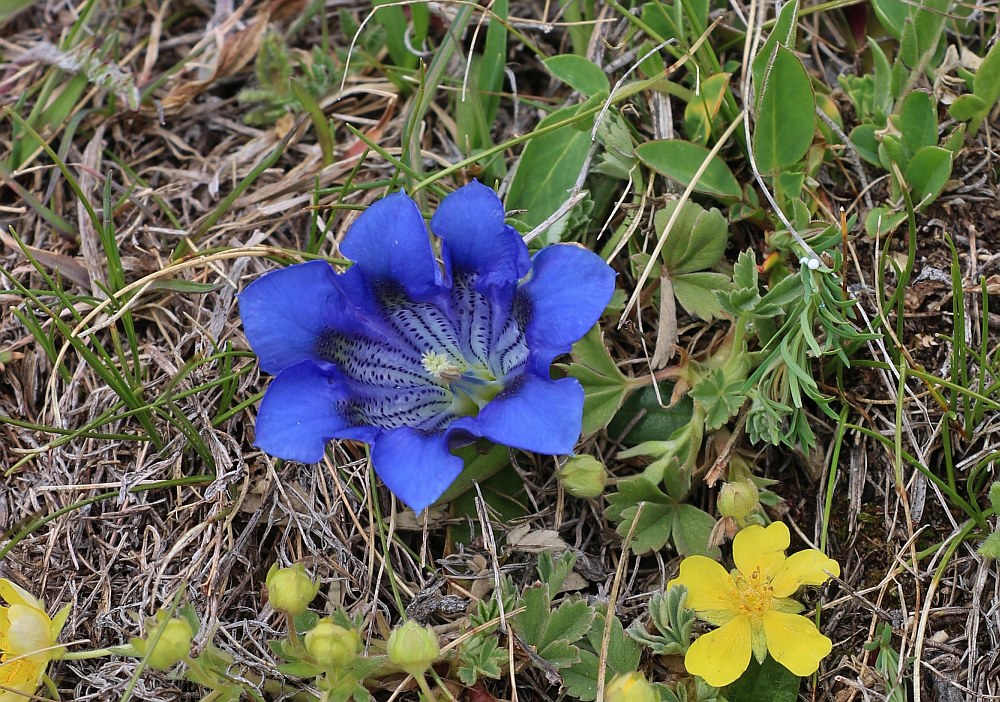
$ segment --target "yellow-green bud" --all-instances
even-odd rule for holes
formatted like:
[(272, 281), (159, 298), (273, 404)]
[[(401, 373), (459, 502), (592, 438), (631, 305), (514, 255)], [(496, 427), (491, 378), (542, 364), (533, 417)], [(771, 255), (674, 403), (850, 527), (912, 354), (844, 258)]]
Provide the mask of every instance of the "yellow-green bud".
[(342, 668), (354, 661), (357, 656), (360, 645), (360, 636), (353, 630), (347, 629), (334, 623), (331, 619), (323, 619), (318, 622), (315, 627), (305, 634), (304, 642), (306, 650), (313, 658), (317, 664), (325, 667)]
[(276, 564), (271, 567), (266, 577), (266, 586), (268, 590), (270, 604), (274, 610), (288, 614), (294, 617), (304, 613), (317, 594), (319, 587), (306, 573), (304, 567), (300, 564), (296, 564), (289, 568), (278, 568)]
[(587, 499), (599, 497), (604, 491), (607, 481), (607, 473), (604, 465), (592, 456), (586, 455), (570, 457), (557, 473), (557, 478), (567, 492), (575, 497)]
[(422, 675), (438, 657), (440, 650), (437, 636), (430, 626), (421, 626), (413, 620), (408, 620), (401, 626), (391, 632), (387, 644), (387, 652), (389, 661), (414, 677)]
[(632, 672), (625, 674), (620, 674), (614, 677), (606, 689), (604, 698), (605, 702), (657, 702), (658, 695), (652, 686), (640, 672)]
[(744, 481), (736, 481), (723, 484), (718, 495), (717, 506), (719, 513), (724, 517), (728, 516), (738, 520), (743, 519), (760, 507), (758, 489), (752, 482)]
[[(191, 644), (194, 633), (188, 621), (180, 618), (173, 618), (162, 624), (162, 630), (152, 649), (145, 652), (145, 658), (147, 665), (157, 670), (166, 671), (172, 668), (183, 659), (190, 654)], [(144, 651), (151, 642), (152, 637), (141, 647)]]

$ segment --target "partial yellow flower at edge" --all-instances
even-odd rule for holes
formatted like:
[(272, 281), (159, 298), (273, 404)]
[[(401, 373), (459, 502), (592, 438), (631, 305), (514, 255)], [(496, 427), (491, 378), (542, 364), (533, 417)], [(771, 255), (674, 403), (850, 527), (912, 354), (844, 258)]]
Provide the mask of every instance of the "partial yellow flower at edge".
[(737, 568), (730, 573), (713, 560), (700, 556), (687, 557), (682, 561), (679, 576), (668, 583), (668, 588), (683, 584), (688, 590), (687, 603), (701, 619), (721, 627), (699, 637), (690, 647), (685, 657), (685, 666), (689, 673), (700, 676), (713, 687), (724, 687), (739, 678), (748, 669), (751, 653), (762, 663), (768, 651), (776, 661), (798, 676), (807, 676), (816, 671), (821, 660), (831, 652), (832, 644), (807, 618), (794, 613), (801, 610), (801, 604), (787, 598), (804, 585), (821, 585), (832, 575), (840, 576), (840, 564), (814, 549), (798, 552), (786, 558), (784, 552), (791, 542), (787, 526), (779, 522), (765, 528), (755, 524), (742, 530), (734, 538), (733, 555)]
[(69, 606), (64, 607), (53, 619), (48, 616), (42, 603), (32, 595), (9, 580), (0, 579), (0, 597), (8, 606), (0, 606), (0, 702), (23, 702), (26, 696), (34, 693), (42, 682), (48, 662), (61, 656), (64, 650), (55, 644), (70, 612)]

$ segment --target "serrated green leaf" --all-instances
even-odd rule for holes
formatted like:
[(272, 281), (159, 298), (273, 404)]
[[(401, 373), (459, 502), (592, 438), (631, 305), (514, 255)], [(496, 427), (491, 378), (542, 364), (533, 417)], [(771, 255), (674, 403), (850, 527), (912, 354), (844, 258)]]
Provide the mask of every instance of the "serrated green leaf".
[[(598, 653), (601, 647), (604, 630), (604, 613), (599, 610), (587, 637), (588, 647), (580, 649), (580, 660), (562, 673), (563, 681), (570, 696), (585, 702), (590, 702), (596, 698), (597, 682), (599, 670), (599, 658)], [(613, 615), (607, 650), (605, 673), (605, 682), (617, 675), (635, 671), (640, 661), (641, 647), (636, 642), (626, 635), (619, 619)]]
[(705, 412), (705, 428), (711, 431), (719, 428), (739, 411), (746, 398), (742, 391), (743, 379), (736, 382), (727, 382), (723, 369), (714, 369), (691, 389), (690, 394), (692, 398)]
[[(646, 165), (655, 171), (676, 181), (685, 187), (693, 181), (695, 175), (711, 152), (707, 148), (690, 142), (675, 139), (648, 142), (640, 145), (635, 149), (636, 156)], [(726, 163), (716, 155), (709, 162), (701, 177), (695, 185), (693, 190), (714, 196), (724, 201), (734, 201), (742, 198), (742, 189)]]
[(536, 568), (541, 582), (548, 586), (550, 595), (559, 592), (566, 578), (573, 570), (576, 558), (572, 552), (567, 551), (554, 558), (551, 553), (545, 552), (539, 555), (539, 559)]
[(754, 137), (754, 152), (758, 168), (765, 173), (792, 166), (800, 161), (812, 143), (815, 127), (815, 100), (811, 82), (799, 58), (784, 46), (778, 46), (775, 50), (773, 62), (764, 75), (764, 82), (755, 86), (760, 95)]
[(685, 202), (670, 231), (665, 231), (680, 202), (673, 199), (654, 215), (654, 227), (658, 237), (667, 236), (660, 255), (671, 276), (710, 268), (722, 259), (728, 241), (729, 229), (725, 218), (717, 208), (708, 210), (691, 201)]
[(583, 601), (578, 599), (565, 601), (555, 610), (550, 610), (548, 587), (541, 585), (537, 585), (526, 590), (523, 596), (523, 603), (526, 609), (515, 620), (515, 625), (524, 640), (534, 647), (536, 653), (557, 668), (566, 668), (579, 660), (579, 648), (574, 644), (580, 640), (590, 628), (595, 612)]
[(461, 647), (459, 654), (460, 665), (458, 670), (459, 678), (466, 686), (473, 686), (480, 677), (499, 679), (502, 666), (507, 662), (508, 652), (499, 646), (497, 639), (494, 635), (481, 636), (476, 634)]
[(681, 306), (692, 315), (705, 320), (711, 320), (721, 316), (722, 306), (719, 300), (718, 293), (726, 291), (729, 286), (729, 279), (725, 274), (710, 272), (694, 272), (680, 275), (671, 279), (674, 294)]
[(571, 352), (573, 360), (567, 371), (568, 375), (578, 380), (584, 388), (584, 405), (582, 431), (584, 435), (592, 434), (607, 426), (622, 406), (633, 387), (632, 381), (621, 373), (609, 353), (599, 326), (595, 325), (585, 336), (574, 344)]
[(619, 522), (617, 532), (625, 538), (632, 529), (632, 524), (639, 509), (639, 502), (644, 503), (633, 533), (633, 539), (630, 545), (633, 553), (640, 554), (662, 549), (670, 539), (674, 512), (677, 507), (677, 503), (650, 481), (640, 477), (620, 481), (617, 492), (608, 495), (608, 517)]
[(573, 88), (589, 97), (610, 91), (610, 84), (603, 70), (591, 61), (581, 56), (573, 54), (565, 54), (549, 57), (543, 61), (547, 69), (557, 78)]

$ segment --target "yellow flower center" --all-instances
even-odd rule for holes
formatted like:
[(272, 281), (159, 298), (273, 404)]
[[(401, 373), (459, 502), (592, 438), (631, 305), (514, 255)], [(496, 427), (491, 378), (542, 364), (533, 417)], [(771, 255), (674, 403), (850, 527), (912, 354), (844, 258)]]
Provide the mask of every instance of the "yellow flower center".
[(758, 566), (753, 572), (746, 576), (741, 573), (735, 576), (737, 603), (737, 608), (741, 613), (751, 617), (758, 617), (770, 610), (773, 596), (773, 590), (768, 579), (765, 578)]

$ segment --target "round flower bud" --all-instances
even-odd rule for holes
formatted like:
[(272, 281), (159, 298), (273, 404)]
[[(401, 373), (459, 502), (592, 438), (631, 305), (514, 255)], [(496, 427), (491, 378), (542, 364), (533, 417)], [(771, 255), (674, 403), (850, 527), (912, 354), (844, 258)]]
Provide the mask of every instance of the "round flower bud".
[(568, 493), (575, 497), (587, 499), (599, 497), (604, 491), (607, 480), (607, 473), (604, 465), (592, 456), (586, 455), (570, 457), (566, 462), (556, 473), (557, 478)]
[(304, 643), (307, 652), (311, 655), (318, 665), (336, 668), (342, 668), (354, 661), (357, 656), (360, 645), (360, 638), (354, 630), (347, 629), (334, 623), (331, 619), (323, 619), (318, 622), (315, 627), (305, 634)]
[(266, 577), (266, 586), (268, 590), (269, 600), (274, 610), (288, 614), (294, 617), (304, 613), (317, 594), (319, 586), (310, 579), (301, 564), (296, 564), (289, 568), (278, 568), (276, 564), (271, 567)]
[(717, 501), (717, 508), (720, 514), (725, 517), (731, 517), (737, 520), (743, 519), (759, 507), (759, 491), (753, 483), (748, 481), (736, 481), (722, 484)]
[(606, 702), (657, 702), (658, 696), (652, 686), (639, 671), (625, 674), (620, 674), (614, 677), (606, 689), (604, 698)]
[[(146, 651), (145, 658), (147, 665), (157, 670), (166, 671), (172, 668), (183, 659), (190, 654), (191, 644), (194, 633), (188, 621), (180, 618), (171, 618), (162, 625), (162, 630), (151, 650)], [(146, 643), (147, 647), (152, 642), (153, 636)]]
[(387, 644), (387, 652), (389, 661), (414, 677), (422, 675), (438, 657), (440, 650), (437, 636), (430, 626), (421, 626), (413, 620), (408, 620), (401, 626), (391, 632)]

